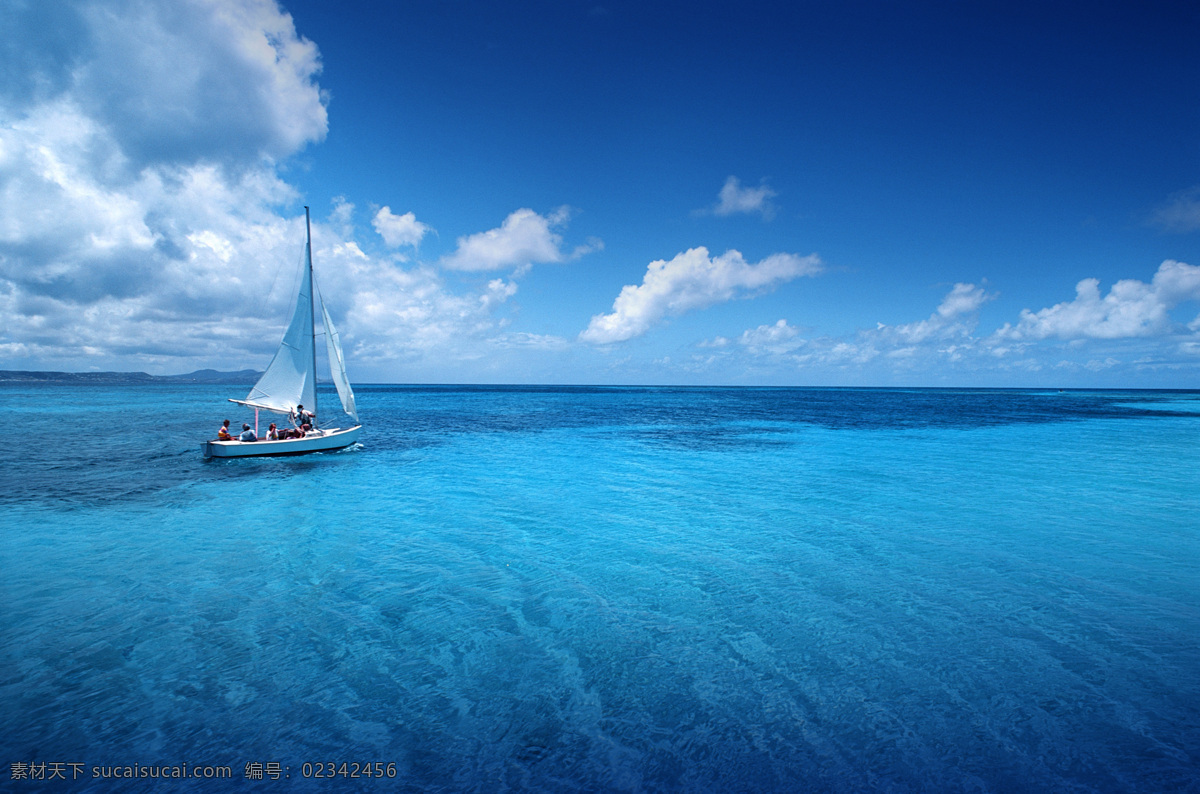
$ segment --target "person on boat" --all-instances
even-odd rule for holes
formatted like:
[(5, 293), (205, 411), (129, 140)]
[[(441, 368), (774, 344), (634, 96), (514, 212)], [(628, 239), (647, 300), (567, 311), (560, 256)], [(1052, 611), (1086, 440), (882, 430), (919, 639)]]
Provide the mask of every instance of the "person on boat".
[(306, 432), (312, 429), (315, 424), (315, 414), (304, 409), (302, 404), (298, 404), (294, 413), (289, 417), (300, 431)]
[(258, 440), (254, 432), (247, 423), (243, 423), (242, 432), (239, 437), (239, 440), (245, 442), (253, 442)]
[(233, 438), (229, 431), (230, 420), (226, 419), (218, 431), (217, 438), (221, 441), (231, 441)]
[(279, 436), (277, 428), (276, 423), (270, 423), (266, 439), (270, 441), (277, 440), (279, 439)]

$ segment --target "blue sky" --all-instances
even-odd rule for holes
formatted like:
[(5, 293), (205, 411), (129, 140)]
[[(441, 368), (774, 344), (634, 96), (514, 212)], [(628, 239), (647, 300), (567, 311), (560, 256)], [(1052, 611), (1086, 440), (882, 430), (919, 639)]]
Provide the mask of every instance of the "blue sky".
[(276, 3), (272, 0), (80, 0), (51, 4), (6, 0), (0, 118), (0, 367), (12, 369), (132, 369), (160, 373), (265, 367), (286, 321), (306, 202), (313, 207), (317, 277), (342, 332), (351, 378), (358, 382), (415, 382), (1198, 387), (1200, 372), (1200, 11), (1185, 3), (797, 3)]

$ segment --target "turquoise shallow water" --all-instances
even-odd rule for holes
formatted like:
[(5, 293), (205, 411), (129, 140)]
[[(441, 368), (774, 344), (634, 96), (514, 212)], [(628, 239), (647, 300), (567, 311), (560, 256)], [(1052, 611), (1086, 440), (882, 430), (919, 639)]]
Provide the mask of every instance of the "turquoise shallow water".
[[(281, 782), (247, 780), (247, 765), (276, 763), (292, 789), (455, 790), (1200, 791), (1200, 393), (745, 389), (360, 387), (363, 444), (343, 452), (277, 460), (203, 461), (198, 444), (226, 415), (226, 387), (3, 387), (0, 395), (18, 450), (1, 464), (0, 777), (16, 791), (41, 784), (12, 779), (15, 764), (63, 763), (71, 790), (127, 790), (103, 770), (122, 765), (228, 765), (239, 788), (279, 790)], [(311, 777), (323, 763), (391, 764), (391, 780)], [(158, 789), (201, 790), (211, 783), (177, 780)]]

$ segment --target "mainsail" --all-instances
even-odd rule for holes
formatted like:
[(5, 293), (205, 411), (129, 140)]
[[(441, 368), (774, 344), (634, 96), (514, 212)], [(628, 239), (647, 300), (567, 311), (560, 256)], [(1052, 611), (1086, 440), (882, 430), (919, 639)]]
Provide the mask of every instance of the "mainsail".
[(277, 351), (269, 366), (244, 401), (254, 406), (283, 413), (293, 411), (298, 404), (310, 406), (313, 411), (316, 405), (314, 356), (315, 352), (311, 260), (310, 257), (303, 268), (296, 304), (288, 327)]
[(316, 381), (316, 356), (314, 314), (314, 302), (320, 306), (332, 376), (345, 412), (358, 422), (353, 392), (348, 380), (338, 333), (316, 287), (312, 269), (311, 232), (308, 226), (306, 206), (307, 243), (297, 299), (289, 325), (274, 357), (266, 370), (244, 401), (237, 401), (253, 407), (289, 414), (300, 404), (315, 413), (317, 408)]

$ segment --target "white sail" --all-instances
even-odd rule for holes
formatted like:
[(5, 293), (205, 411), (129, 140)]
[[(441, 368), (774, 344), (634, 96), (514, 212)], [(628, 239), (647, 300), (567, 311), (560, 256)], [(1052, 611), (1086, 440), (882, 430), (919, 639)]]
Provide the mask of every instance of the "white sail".
[(326, 343), (332, 377), (338, 392), (344, 410), (355, 422), (359, 422), (356, 410), (354, 395), (347, 377), (344, 358), (339, 336), (318, 289), (317, 296), (320, 303), (325, 333)]
[(315, 340), (312, 293), (311, 254), (306, 247), (306, 259), (302, 271), (299, 292), (291, 320), (278, 349), (269, 366), (247, 397), (245, 402), (282, 413), (289, 413), (300, 403), (312, 411), (316, 406)]

